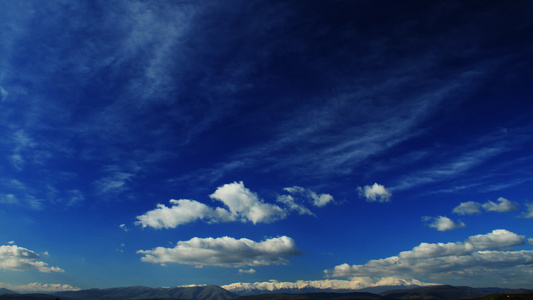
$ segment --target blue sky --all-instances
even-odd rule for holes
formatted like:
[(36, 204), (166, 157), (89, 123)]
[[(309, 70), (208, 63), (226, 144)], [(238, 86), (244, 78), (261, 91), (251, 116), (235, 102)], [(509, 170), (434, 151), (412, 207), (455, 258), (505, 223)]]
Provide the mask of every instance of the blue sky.
[(0, 101), (0, 285), (21, 290), (45, 290), (140, 285), (152, 286), (310, 280), (337, 280), (376, 284), (386, 279), (467, 285), (533, 288), (533, 152), (532, 60), (533, 54), (533, 4), (528, 1), (381, 1), (7, 1), (0, 1)]

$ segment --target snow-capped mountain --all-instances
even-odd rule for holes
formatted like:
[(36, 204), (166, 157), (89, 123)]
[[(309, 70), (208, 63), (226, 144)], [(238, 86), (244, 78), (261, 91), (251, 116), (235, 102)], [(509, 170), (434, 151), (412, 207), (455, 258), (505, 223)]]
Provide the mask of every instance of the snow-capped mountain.
[(384, 278), (376, 282), (370, 279), (366, 280), (351, 281), (347, 280), (325, 280), (307, 281), (301, 280), (294, 282), (280, 282), (272, 280), (267, 282), (243, 283), (237, 283), (221, 286), (222, 288), (239, 295), (249, 295), (271, 293), (298, 293), (321, 292), (351, 292), (363, 289), (385, 286), (393, 288), (425, 286), (436, 285), (421, 282), (417, 280), (412, 280), (408, 281), (403, 279), (388, 277), (390, 278)]

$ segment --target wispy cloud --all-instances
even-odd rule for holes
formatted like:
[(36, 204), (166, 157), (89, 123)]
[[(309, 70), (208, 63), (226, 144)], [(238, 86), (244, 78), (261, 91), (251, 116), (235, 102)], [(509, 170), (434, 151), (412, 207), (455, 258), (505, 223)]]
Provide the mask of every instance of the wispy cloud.
[(283, 190), (292, 194), (297, 194), (302, 195), (311, 200), (312, 204), (317, 207), (322, 207), (330, 203), (335, 203), (334, 199), (332, 195), (326, 193), (318, 194), (312, 190), (297, 186), (296, 186), (291, 187), (283, 188), (285, 189)]

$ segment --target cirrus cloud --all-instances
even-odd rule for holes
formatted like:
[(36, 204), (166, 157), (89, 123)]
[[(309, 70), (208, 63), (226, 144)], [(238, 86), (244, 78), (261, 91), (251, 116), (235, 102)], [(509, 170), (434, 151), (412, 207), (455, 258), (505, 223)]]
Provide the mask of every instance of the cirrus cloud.
[(263, 241), (259, 242), (244, 238), (237, 239), (228, 236), (219, 238), (200, 238), (196, 237), (186, 241), (179, 241), (174, 248), (157, 247), (151, 250), (140, 250), (136, 253), (145, 255), (140, 260), (144, 262), (163, 264), (168, 263), (175, 263), (198, 266), (213, 266), (230, 267), (261, 266), (287, 264), (287, 258), (301, 254), (292, 238), (285, 236), (267, 239)]

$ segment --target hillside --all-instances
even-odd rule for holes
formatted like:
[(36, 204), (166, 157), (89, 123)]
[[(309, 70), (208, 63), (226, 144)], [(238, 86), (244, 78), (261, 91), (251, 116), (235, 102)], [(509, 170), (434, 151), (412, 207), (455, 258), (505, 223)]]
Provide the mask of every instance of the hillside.
[(125, 287), (101, 289), (89, 289), (77, 291), (69, 291), (56, 293), (54, 294), (60, 297), (67, 297), (84, 300), (102, 299), (113, 300), (138, 299), (171, 298), (206, 300), (223, 300), (233, 298), (238, 296), (215, 285), (209, 285), (207, 286), (184, 287), (166, 288), (153, 288), (140, 286), (130, 287)]

